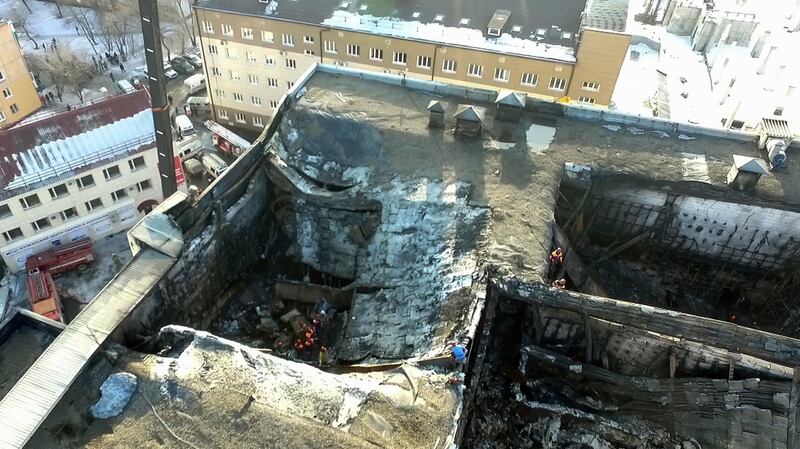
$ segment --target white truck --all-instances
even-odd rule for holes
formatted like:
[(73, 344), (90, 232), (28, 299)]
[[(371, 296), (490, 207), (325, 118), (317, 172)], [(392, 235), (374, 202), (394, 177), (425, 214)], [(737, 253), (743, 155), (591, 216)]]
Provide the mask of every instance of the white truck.
[(198, 157), (201, 161), (207, 172), (215, 178), (219, 177), (228, 167), (227, 163), (223, 159), (217, 155), (213, 153), (208, 151), (203, 151)]

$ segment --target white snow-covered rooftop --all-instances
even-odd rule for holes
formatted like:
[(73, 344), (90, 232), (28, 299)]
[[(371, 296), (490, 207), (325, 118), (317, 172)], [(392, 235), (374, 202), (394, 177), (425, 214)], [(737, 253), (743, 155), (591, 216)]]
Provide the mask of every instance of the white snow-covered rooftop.
[(410, 21), (389, 17), (379, 17), (368, 15), (363, 15), (349, 11), (337, 10), (332, 13), (331, 17), (323, 20), (322, 24), (327, 26), (400, 38), (445, 43), (450, 45), (475, 48), (495, 52), (571, 62), (575, 61), (575, 50), (570, 47), (539, 42), (535, 38), (535, 34), (531, 34), (528, 38), (515, 37), (508, 33), (504, 33), (500, 36), (495, 38), (485, 36), (481, 30), (471, 28), (447, 26), (437, 23), (424, 23), (417, 21)]

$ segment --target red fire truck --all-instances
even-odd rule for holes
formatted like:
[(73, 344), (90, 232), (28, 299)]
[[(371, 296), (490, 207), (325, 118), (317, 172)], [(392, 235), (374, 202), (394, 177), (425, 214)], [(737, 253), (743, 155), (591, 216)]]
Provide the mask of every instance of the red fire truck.
[(82, 239), (75, 242), (52, 249), (29, 257), (26, 261), (26, 268), (28, 273), (27, 284), (31, 309), (36, 313), (57, 321), (63, 322), (62, 305), (52, 275), (65, 272), (76, 268), (82, 271), (86, 268), (88, 264), (95, 260), (92, 244), (89, 239)]
[(211, 120), (204, 121), (204, 125), (212, 132), (212, 140), (213, 146), (222, 152), (237, 157), (239, 156), (251, 148), (252, 144), (243, 138), (229, 130), (223, 126)]

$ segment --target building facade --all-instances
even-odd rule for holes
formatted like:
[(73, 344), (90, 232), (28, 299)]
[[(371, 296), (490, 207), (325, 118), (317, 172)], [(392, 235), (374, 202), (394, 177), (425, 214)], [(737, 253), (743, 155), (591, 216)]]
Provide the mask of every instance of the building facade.
[(111, 98), (45, 119), (24, 124), (0, 133), (0, 167), (2, 186), (0, 190), (0, 253), (8, 271), (21, 271), (28, 256), (61, 244), (85, 237), (95, 240), (128, 229), (163, 198), (158, 174), (155, 135), (148, 92), (143, 90)]
[[(605, 106), (609, 104), (630, 40), (624, 32), (628, 1), (614, 0), (569, 0), (548, 12), (548, 2), (536, 0), (533, 9), (542, 13), (534, 19), (523, 10), (512, 10), (515, 3), (504, 0), (493, 6), (476, 2), (476, 11), (437, 13), (436, 6), (419, 6), (419, 10), (377, 11), (373, 2), (317, 0), (294, 5), (284, 13), (282, 3), (243, 0), (196, 0), (194, 4), (195, 21), (201, 41), (208, 88), (216, 121), (232, 126), (259, 130), (266, 124), (280, 98), (302, 73), (315, 63), (325, 63), (365, 70), (379, 71), (478, 88), (505, 89), (522, 92), (539, 99), (569, 101)], [(508, 10), (494, 10), (507, 4)]]
[(0, 21), (0, 92), (0, 128), (6, 128), (16, 123), (36, 111), (42, 106), (33, 79), (25, 61), (14, 30), (13, 24), (9, 21)]

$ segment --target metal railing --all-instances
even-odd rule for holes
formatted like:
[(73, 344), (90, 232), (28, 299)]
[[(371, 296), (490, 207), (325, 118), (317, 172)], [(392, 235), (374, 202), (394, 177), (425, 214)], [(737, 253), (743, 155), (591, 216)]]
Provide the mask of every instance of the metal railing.
[[(92, 155), (78, 158), (62, 163), (53, 165), (34, 174), (24, 175), (16, 175), (14, 180), (4, 183), (0, 192), (0, 200), (8, 199), (21, 194), (47, 186), (59, 180), (71, 178), (79, 174), (116, 160), (138, 153), (155, 146), (155, 135), (142, 136), (113, 146)], [(24, 183), (19, 186), (13, 186), (20, 182)]]

